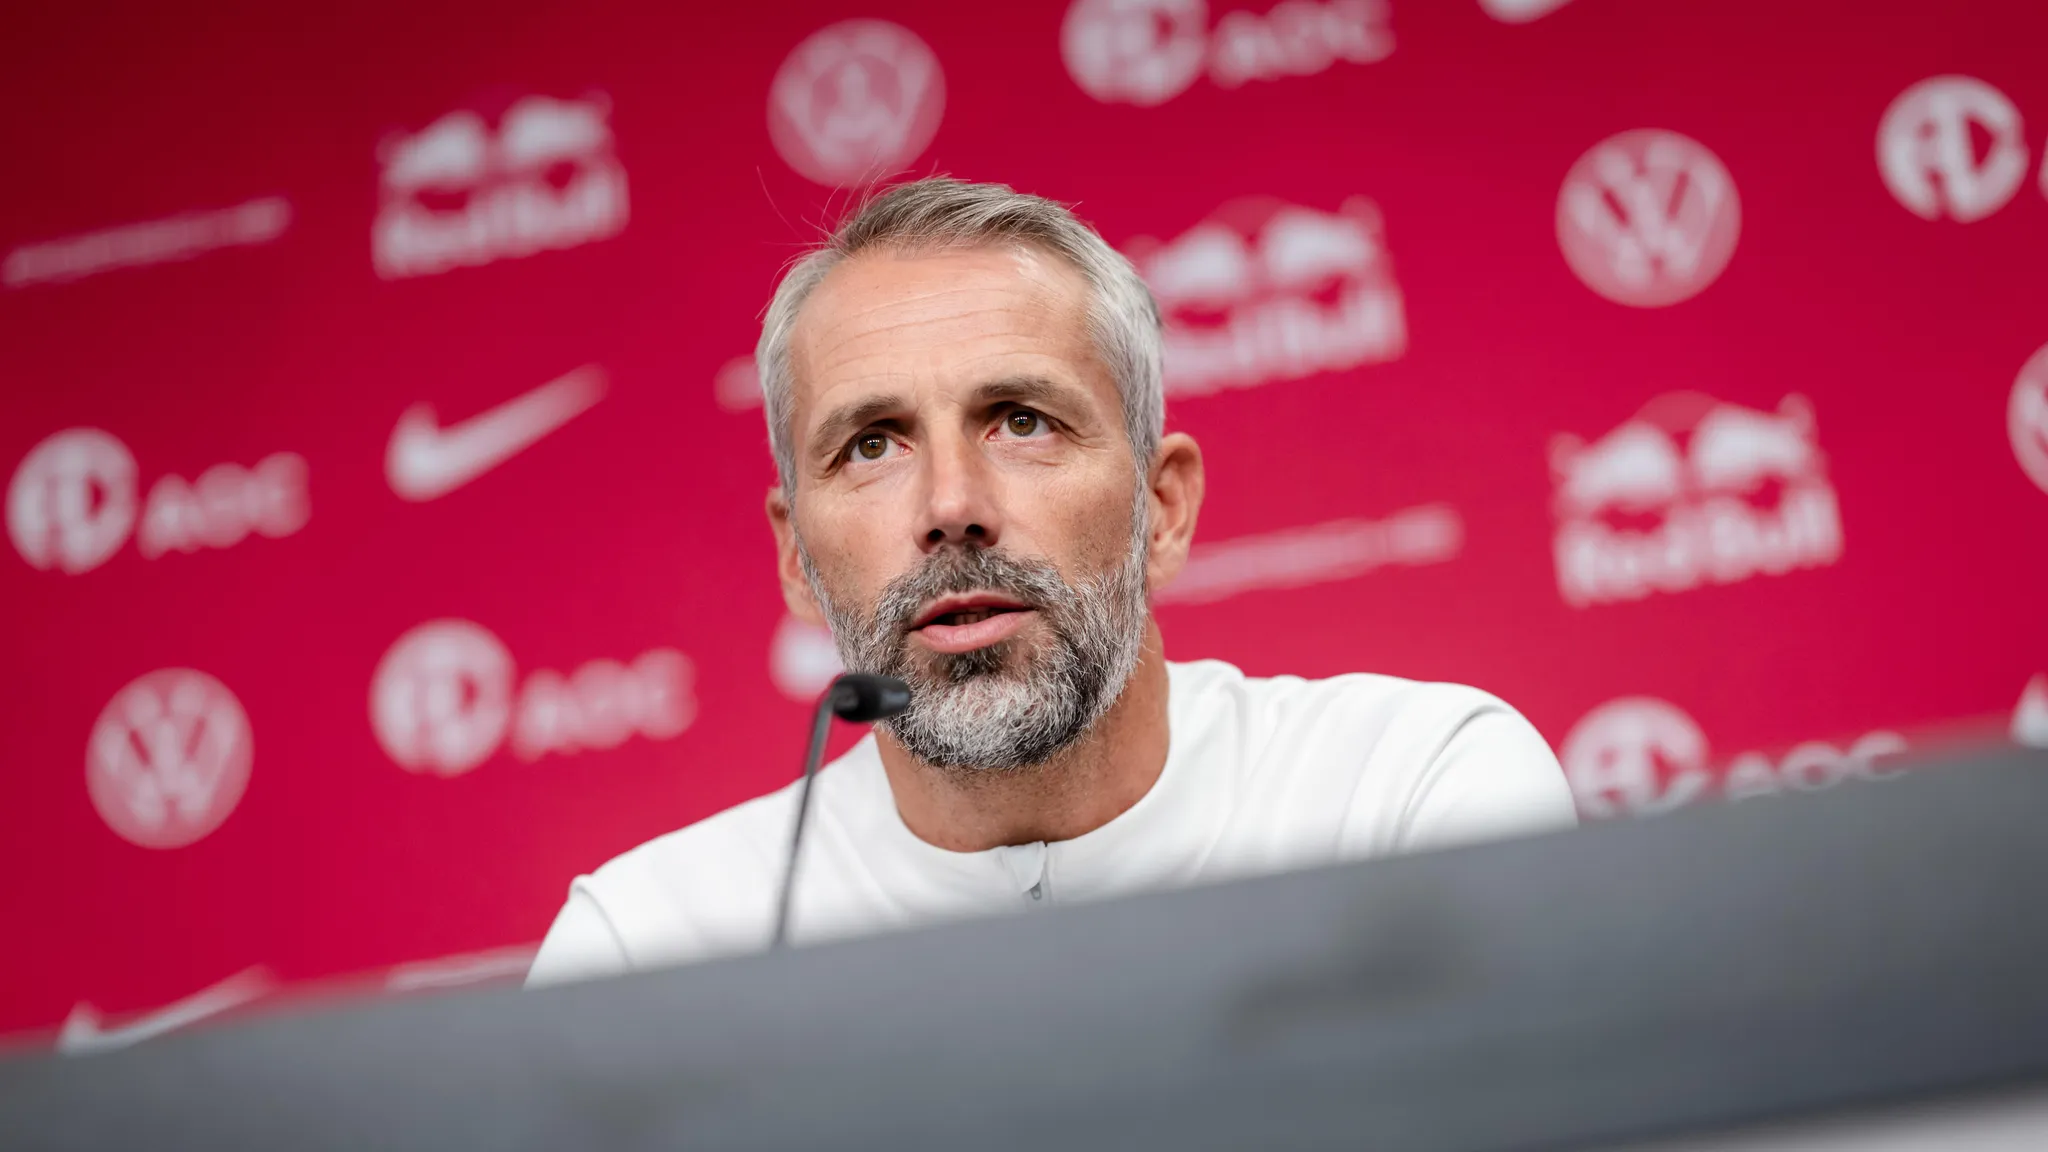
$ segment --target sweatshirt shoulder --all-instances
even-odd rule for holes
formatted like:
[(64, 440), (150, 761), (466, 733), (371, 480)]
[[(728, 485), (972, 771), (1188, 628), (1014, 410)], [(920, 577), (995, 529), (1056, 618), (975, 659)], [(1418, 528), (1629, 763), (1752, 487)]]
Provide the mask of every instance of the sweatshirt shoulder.
[(1446, 734), (1471, 718), (1491, 711), (1519, 715), (1502, 699), (1480, 689), (1456, 683), (1424, 681), (1377, 673), (1353, 672), (1312, 679), (1294, 675), (1248, 676), (1227, 662), (1204, 660), (1175, 666), (1177, 692), (1184, 681), (1189, 689), (1191, 711), (1208, 712), (1234, 705), (1252, 724), (1297, 732), (1305, 728), (1384, 731), (1390, 728), (1444, 728)]
[(795, 795), (793, 786), (772, 792), (636, 846), (575, 881), (574, 889), (594, 902), (615, 933), (622, 951), (634, 969), (704, 958), (753, 946), (770, 918), (794, 811)]
[(607, 861), (587, 877), (588, 885), (602, 895), (612, 890), (655, 880), (668, 886), (713, 878), (708, 873), (729, 873), (738, 868), (751, 871), (761, 863), (774, 861), (771, 846), (779, 836), (786, 837), (794, 812), (795, 794), (792, 786), (771, 792), (647, 841)]

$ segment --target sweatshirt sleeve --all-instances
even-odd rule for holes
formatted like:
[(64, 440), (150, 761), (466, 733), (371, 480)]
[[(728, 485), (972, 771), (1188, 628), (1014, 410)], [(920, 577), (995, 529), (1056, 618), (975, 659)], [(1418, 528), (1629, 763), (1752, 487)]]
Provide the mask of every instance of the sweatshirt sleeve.
[(1410, 852), (1576, 827), (1577, 817), (1570, 787), (1550, 746), (1527, 720), (1507, 705), (1488, 697), (1488, 703), (1472, 711), (1456, 727), (1427, 766), (1408, 805), (1396, 839), (1395, 851)]
[(527, 975), (526, 984), (529, 988), (623, 974), (632, 968), (621, 940), (596, 899), (587, 891), (583, 877), (571, 885), (569, 897), (550, 928)]

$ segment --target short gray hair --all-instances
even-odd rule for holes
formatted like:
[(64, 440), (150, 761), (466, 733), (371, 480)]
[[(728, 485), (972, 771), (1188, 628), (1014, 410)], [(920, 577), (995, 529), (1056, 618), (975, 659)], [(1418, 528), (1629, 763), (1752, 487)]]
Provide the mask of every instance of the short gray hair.
[(824, 242), (796, 260), (781, 280), (766, 311), (755, 355), (771, 446), (784, 494), (795, 497), (795, 447), (792, 441), (791, 336), (802, 305), (830, 271), (847, 258), (870, 249), (929, 251), (989, 244), (1022, 243), (1062, 258), (1079, 270), (1092, 288), (1087, 318), (1095, 344), (1121, 396), (1126, 432), (1141, 474), (1148, 468), (1164, 431), (1161, 319), (1154, 297), (1131, 263), (1063, 205), (1001, 185), (934, 176), (894, 186), (858, 205)]

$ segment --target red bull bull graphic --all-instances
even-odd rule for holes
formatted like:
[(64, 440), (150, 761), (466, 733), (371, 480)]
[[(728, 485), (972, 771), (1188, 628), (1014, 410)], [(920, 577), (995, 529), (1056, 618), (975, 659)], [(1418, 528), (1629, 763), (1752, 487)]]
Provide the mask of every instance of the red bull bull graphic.
[(1169, 396), (1192, 396), (1301, 378), (1399, 359), (1408, 348), (1404, 301), (1385, 247), (1381, 214), (1372, 200), (1354, 196), (1332, 213), (1262, 197), (1233, 201), (1169, 243), (1140, 236), (1125, 247), (1159, 301), (1165, 321), (1165, 384)]
[(495, 135), (479, 113), (466, 109), (448, 113), (417, 133), (393, 135), (380, 148), (380, 205), (372, 233), (373, 264), (385, 280), (430, 275), (552, 249), (568, 248), (616, 235), (627, 223), (628, 203), (625, 171), (615, 157), (607, 97), (598, 94), (572, 101), (531, 94), (516, 101), (500, 117)]
[(1908, 751), (1908, 741), (1895, 731), (1870, 731), (1843, 746), (1826, 741), (1805, 741), (1775, 755), (1752, 750), (1718, 761), (1711, 756), (1705, 732), (1683, 708), (1652, 696), (1613, 699), (1591, 710), (1566, 735), (1559, 754), (1581, 815), (1591, 819), (1656, 815), (1708, 799), (1738, 801), (1795, 792), (1820, 792), (1853, 779), (1882, 780), (1899, 772), (1882, 761)]
[(1679, 393), (1655, 399), (1637, 416), (1590, 444), (1568, 434), (1555, 437), (1550, 450), (1558, 525), (1554, 553), (1560, 594), (1567, 604), (1581, 608), (1830, 565), (1841, 558), (1843, 539), (1837, 499), (1818, 445), (1811, 406), (1801, 395), (1786, 396), (1775, 412), (1755, 410), (1692, 393)]

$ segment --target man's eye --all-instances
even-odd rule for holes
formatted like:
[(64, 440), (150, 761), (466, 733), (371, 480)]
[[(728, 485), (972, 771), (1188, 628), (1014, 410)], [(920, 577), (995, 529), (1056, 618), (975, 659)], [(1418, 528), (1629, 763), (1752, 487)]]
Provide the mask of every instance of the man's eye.
[(1038, 413), (1027, 409), (1016, 409), (1005, 418), (1004, 427), (1009, 434), (1018, 438), (1026, 438), (1034, 436), (1045, 429), (1045, 421)]
[(894, 446), (894, 441), (883, 433), (868, 433), (857, 437), (850, 447), (850, 453), (853, 458), (865, 461), (874, 461), (886, 458)]

